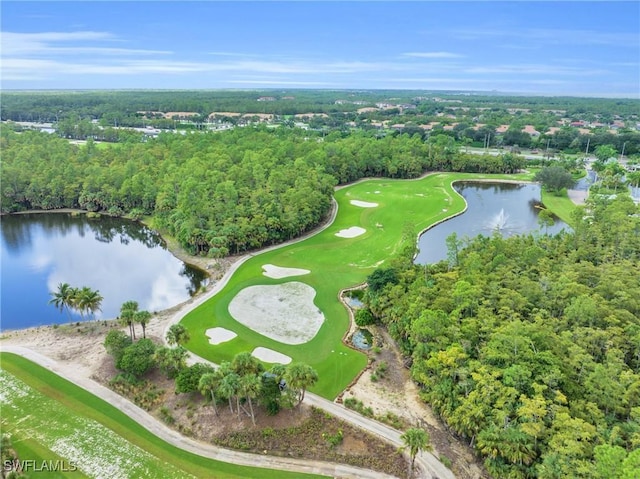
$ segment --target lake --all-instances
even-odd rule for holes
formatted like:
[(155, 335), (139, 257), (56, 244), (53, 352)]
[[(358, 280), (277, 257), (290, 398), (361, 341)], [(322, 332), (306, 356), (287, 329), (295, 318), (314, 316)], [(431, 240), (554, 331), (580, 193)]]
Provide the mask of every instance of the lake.
[(538, 222), (538, 214), (541, 210), (541, 190), (538, 184), (489, 183), (481, 182), (456, 182), (454, 187), (467, 201), (467, 210), (462, 214), (433, 227), (420, 236), (418, 244), (419, 252), (415, 260), (417, 264), (435, 263), (447, 258), (446, 238), (455, 232), (459, 239), (465, 237), (474, 237), (480, 234), (487, 236), (498, 233), (505, 237), (518, 234), (539, 232), (541, 234), (555, 234), (570, 227), (555, 216), (555, 224), (547, 229), (540, 229)]
[[(67, 311), (61, 312), (48, 302), (59, 283), (65, 282), (74, 287), (89, 287), (103, 295), (102, 310), (95, 317), (109, 319), (117, 317), (122, 303), (129, 300), (138, 301), (140, 310), (158, 311), (174, 306), (186, 300), (206, 284), (207, 276), (205, 272), (187, 265), (173, 256), (166, 248), (163, 240), (157, 233), (137, 222), (108, 217), (89, 218), (85, 215), (74, 216), (64, 213), (45, 213), (3, 216), (1, 220), (1, 268), (0, 329), (4, 330), (67, 322), (69, 318)], [(73, 321), (82, 319), (79, 314), (73, 314)]]

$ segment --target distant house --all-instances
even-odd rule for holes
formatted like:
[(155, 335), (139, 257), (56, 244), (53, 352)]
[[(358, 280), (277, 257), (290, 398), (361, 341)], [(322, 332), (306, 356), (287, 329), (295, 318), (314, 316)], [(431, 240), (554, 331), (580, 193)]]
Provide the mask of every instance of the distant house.
[(540, 132), (537, 131), (533, 125), (525, 125), (522, 131), (528, 134), (533, 137), (537, 137), (540, 136)]
[(259, 101), (274, 101), (276, 100), (275, 97), (267, 96), (263, 96), (265, 97), (260, 97), (256, 100)]
[(244, 114), (241, 118), (247, 122), (269, 122), (273, 120), (274, 119), (274, 115), (272, 114), (254, 113), (247, 113), (249, 114)]
[(192, 117), (199, 116), (200, 114), (196, 112), (167, 112), (163, 114), (166, 119), (182, 120), (186, 120)]
[(546, 132), (547, 135), (552, 135), (558, 131), (562, 130), (561, 129), (560, 127), (549, 127), (547, 131)]
[(509, 125), (499, 125), (495, 130), (495, 131), (497, 134), (501, 134), (507, 132), (509, 128)]

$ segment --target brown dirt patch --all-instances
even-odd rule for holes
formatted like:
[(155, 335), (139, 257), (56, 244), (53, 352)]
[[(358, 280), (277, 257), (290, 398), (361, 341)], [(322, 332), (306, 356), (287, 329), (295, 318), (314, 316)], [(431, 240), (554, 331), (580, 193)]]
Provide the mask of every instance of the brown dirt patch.
[[(238, 416), (234, 401), (232, 414), (226, 401), (217, 404), (218, 415), (199, 393), (185, 394), (176, 394), (173, 382), (154, 370), (137, 387), (111, 386), (115, 391), (129, 399), (184, 435), (220, 446), (252, 453), (320, 460), (345, 464), (376, 470), (401, 477), (406, 471), (406, 461), (397, 449), (383, 441), (320, 410), (303, 404), (292, 409), (285, 409), (270, 417), (262, 407), (254, 405), (256, 425), (252, 424), (251, 418), (243, 412)], [(93, 376), (109, 388), (109, 379), (104, 376), (110, 371), (115, 371), (108, 357)], [(341, 439), (332, 445), (331, 438), (339, 435)]]

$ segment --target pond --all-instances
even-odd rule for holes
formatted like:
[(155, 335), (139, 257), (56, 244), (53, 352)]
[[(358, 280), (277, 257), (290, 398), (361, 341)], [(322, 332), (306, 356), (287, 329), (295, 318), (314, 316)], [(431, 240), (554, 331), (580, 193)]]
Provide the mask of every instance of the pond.
[(558, 218), (554, 216), (555, 224), (543, 229), (538, 223), (538, 215), (542, 207), (540, 186), (535, 184), (490, 183), (480, 182), (458, 182), (453, 186), (467, 201), (467, 210), (462, 214), (433, 227), (420, 236), (418, 244), (419, 252), (415, 260), (416, 264), (436, 263), (447, 258), (446, 238), (455, 232), (459, 239), (465, 237), (474, 237), (480, 234), (487, 236), (498, 233), (505, 237), (517, 234), (535, 233), (546, 234), (555, 234), (570, 227)]
[(371, 349), (373, 344), (373, 336), (371, 332), (367, 329), (363, 328), (358, 328), (352, 336), (351, 341), (354, 346), (358, 349), (365, 351)]
[[(186, 300), (206, 284), (206, 273), (183, 263), (171, 254), (158, 234), (139, 223), (111, 217), (88, 218), (85, 214), (74, 216), (64, 213), (45, 213), (2, 216), (0, 240), (2, 266), (1, 270), (0, 329), (4, 330), (49, 324), (64, 323), (70, 320), (67, 312), (61, 312), (49, 303), (51, 292), (57, 290), (58, 283), (67, 283), (73, 287), (89, 287), (103, 295), (102, 311), (96, 313), (96, 318), (117, 318), (121, 304), (129, 300), (138, 301), (140, 309), (152, 312), (169, 308)], [(71, 316), (74, 321), (82, 319), (78, 313)]]

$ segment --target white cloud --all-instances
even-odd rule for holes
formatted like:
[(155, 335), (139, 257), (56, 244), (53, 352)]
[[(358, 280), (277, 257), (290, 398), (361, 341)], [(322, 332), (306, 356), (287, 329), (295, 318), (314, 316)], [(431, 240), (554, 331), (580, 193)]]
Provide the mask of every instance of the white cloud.
[[(104, 55), (149, 55), (168, 54), (172, 52), (154, 50), (118, 48), (98, 46), (86, 46), (85, 43), (105, 41), (114, 42), (119, 40), (113, 34), (106, 32), (82, 31), (74, 32), (53, 32), (31, 33), (0, 32), (0, 42), (2, 46), (2, 57), (29, 56), (40, 56), (58, 54), (76, 55), (81, 54)], [(75, 43), (69, 46), (59, 46), (59, 44), (68, 44)], [(78, 43), (83, 43), (79, 47)]]
[(312, 81), (278, 80), (229, 80), (225, 83), (234, 84), (261, 85), (269, 85), (271, 86), (276, 85), (299, 86), (314, 86), (333, 87), (337, 87), (337, 85), (333, 83), (327, 82)]
[(575, 67), (552, 65), (524, 64), (515, 64), (511, 65), (501, 65), (470, 67), (463, 70), (467, 73), (478, 74), (517, 74), (550, 75), (566, 75), (585, 76), (602, 75), (610, 73), (606, 70), (598, 69), (588, 69)]

